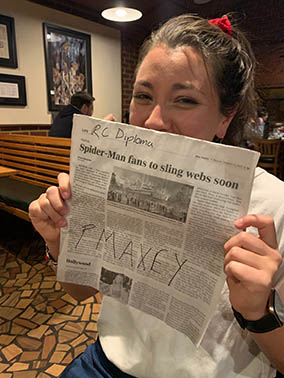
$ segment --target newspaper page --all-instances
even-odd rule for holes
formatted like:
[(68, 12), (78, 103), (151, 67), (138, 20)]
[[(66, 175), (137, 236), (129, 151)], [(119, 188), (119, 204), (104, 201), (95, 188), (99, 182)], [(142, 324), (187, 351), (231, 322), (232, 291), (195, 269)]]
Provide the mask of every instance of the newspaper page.
[(58, 272), (58, 280), (73, 283), (92, 286), (103, 294), (155, 317), (188, 336), (195, 345), (199, 344), (217, 304), (226, 277), (223, 272), (224, 244), (237, 231), (232, 223), (247, 212), (255, 168), (260, 154), (253, 151), (141, 128), (80, 115), (74, 115), (73, 125), (70, 172), (72, 195), (69, 205), (68, 225), (62, 230)]

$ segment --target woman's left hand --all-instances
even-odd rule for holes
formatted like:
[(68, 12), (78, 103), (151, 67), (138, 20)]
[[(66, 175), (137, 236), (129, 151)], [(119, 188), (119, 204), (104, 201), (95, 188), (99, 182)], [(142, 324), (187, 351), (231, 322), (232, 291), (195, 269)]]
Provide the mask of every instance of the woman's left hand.
[(235, 221), (235, 227), (244, 230), (248, 227), (252, 226), (258, 229), (259, 237), (255, 236), (245, 231), (239, 233), (227, 241), (224, 246), (225, 253), (224, 270), (227, 276), (227, 281), (230, 293), (230, 301), (235, 310), (241, 313), (245, 319), (252, 320), (258, 320), (267, 314), (267, 303), (271, 288), (274, 276), (282, 262), (282, 258), (278, 249), (276, 234), (273, 218), (269, 216), (259, 215), (247, 215)]

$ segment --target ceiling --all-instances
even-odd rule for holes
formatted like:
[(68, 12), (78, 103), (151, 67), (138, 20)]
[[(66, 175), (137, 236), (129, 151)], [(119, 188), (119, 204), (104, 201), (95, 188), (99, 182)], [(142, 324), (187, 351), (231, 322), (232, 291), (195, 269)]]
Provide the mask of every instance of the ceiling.
[[(120, 29), (127, 37), (132, 38), (140, 42), (149, 34), (152, 29), (156, 27), (163, 21), (173, 16), (188, 12), (197, 14), (204, 17), (209, 18), (221, 17), (222, 15), (230, 12), (234, 12), (239, 26), (248, 33), (248, 37), (255, 46), (260, 48), (277, 44), (283, 44), (283, 54), (284, 52), (284, 0), (212, 0), (206, 4), (200, 5), (195, 4), (193, 0), (29, 0), (29, 1), (69, 13), (112, 27)], [(143, 17), (138, 21), (127, 23), (119, 23), (106, 20), (102, 18), (101, 13), (104, 9), (115, 6), (124, 6), (138, 9), (143, 12)]]

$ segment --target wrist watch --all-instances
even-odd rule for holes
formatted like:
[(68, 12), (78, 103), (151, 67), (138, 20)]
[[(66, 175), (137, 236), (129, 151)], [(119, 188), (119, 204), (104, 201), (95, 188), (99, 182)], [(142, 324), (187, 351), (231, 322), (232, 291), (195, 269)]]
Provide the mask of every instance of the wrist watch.
[(256, 320), (248, 320), (243, 317), (240, 313), (233, 308), (234, 315), (239, 324), (242, 329), (246, 329), (251, 332), (258, 333), (266, 333), (283, 326), (284, 320), (284, 306), (279, 295), (275, 289), (272, 289), (268, 300), (267, 307), (268, 314), (260, 319)]

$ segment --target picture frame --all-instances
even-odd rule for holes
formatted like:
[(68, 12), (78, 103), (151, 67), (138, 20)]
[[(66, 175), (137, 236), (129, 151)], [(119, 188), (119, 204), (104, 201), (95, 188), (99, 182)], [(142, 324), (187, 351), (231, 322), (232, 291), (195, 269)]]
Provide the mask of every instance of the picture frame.
[(47, 85), (48, 111), (60, 111), (66, 105), (70, 103), (71, 96), (78, 91), (86, 91), (92, 95), (91, 53), (91, 35), (54, 25), (43, 23), (44, 49), (45, 55), (46, 77)]
[(260, 97), (264, 100), (284, 100), (284, 87), (268, 87), (266, 88), (259, 88), (258, 93)]
[(4, 67), (13, 68), (17, 68), (18, 66), (17, 57), (16, 44), (15, 29), (14, 18), (4, 15), (0, 15), (0, 37), (1, 35), (0, 42), (0, 66)]
[(0, 74), (0, 105), (27, 106), (25, 77), (20, 75)]

